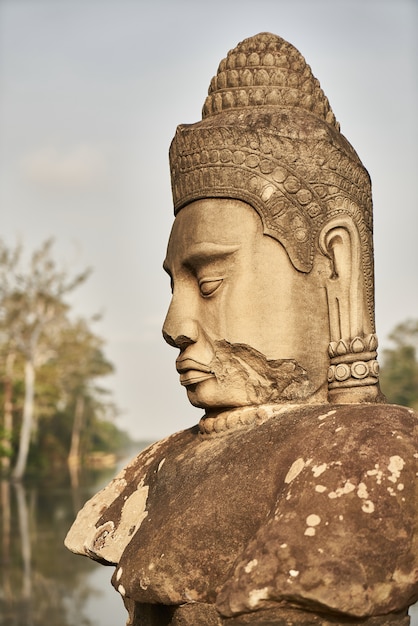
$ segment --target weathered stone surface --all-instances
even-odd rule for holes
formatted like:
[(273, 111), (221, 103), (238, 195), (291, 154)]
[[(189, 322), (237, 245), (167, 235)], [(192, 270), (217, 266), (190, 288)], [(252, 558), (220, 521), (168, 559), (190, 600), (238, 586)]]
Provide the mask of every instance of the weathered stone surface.
[[(87, 517), (107, 500), (106, 510), (96, 520), (97, 529), (112, 529), (100, 540), (71, 547), (102, 561), (119, 562), (112, 583), (131, 602), (143, 604), (180, 605), (190, 603), (215, 603), (222, 619), (258, 610), (276, 601), (280, 607), (297, 607), (312, 619), (312, 611), (360, 618), (399, 611), (417, 598), (418, 560), (415, 549), (417, 526), (417, 420), (413, 412), (397, 406), (377, 405), (302, 406), (257, 416), (254, 424), (205, 436), (196, 428), (175, 435), (141, 454), (125, 472), (126, 486), (115, 499), (112, 484), (87, 504)], [(149, 489), (145, 509), (138, 512), (143, 521), (133, 535), (120, 520), (120, 512), (139, 486)]]
[(129, 624), (136, 626), (153, 626), (157, 624), (160, 626), (194, 626), (198, 625), (213, 626), (221, 626), (223, 623), (213, 604), (195, 603), (193, 604), (186, 604), (179, 606), (170, 606), (146, 604), (135, 604)]
[[(325, 617), (318, 614), (312, 613), (301, 612), (297, 610), (278, 608), (257, 611), (256, 617), (252, 614), (244, 614), (237, 617), (228, 619), (223, 622), (227, 626), (245, 626), (248, 624), (257, 624), (257, 626), (338, 626), (342, 625), (369, 626), (408, 626), (410, 622), (409, 618), (405, 612), (397, 614), (360, 619), (350, 618), (335, 615)], [(201, 623), (206, 624), (203, 620)]]

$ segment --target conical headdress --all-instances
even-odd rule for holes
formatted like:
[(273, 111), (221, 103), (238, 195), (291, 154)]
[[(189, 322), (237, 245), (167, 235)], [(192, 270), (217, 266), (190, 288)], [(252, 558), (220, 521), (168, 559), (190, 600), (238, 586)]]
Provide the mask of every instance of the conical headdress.
[(303, 273), (311, 270), (320, 227), (329, 218), (339, 213), (350, 214), (357, 224), (363, 246), (363, 266), (370, 307), (373, 307), (372, 230), (372, 208), (370, 179), (355, 151), (341, 133), (327, 99), (301, 54), (291, 44), (271, 33), (261, 33), (242, 42), (221, 61), (217, 74), (212, 80), (203, 109), (203, 120), (195, 124), (178, 126), (170, 151), (171, 176), (175, 213), (194, 200), (208, 198), (235, 198), (249, 203), (260, 215), (265, 233), (279, 241), (285, 248), (294, 267)]

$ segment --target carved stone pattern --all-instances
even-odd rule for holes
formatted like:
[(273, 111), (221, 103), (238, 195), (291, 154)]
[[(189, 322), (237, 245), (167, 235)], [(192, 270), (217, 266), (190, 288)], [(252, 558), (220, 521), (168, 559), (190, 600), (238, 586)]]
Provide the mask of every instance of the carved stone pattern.
[(331, 342), (328, 350), (330, 358), (330, 366), (328, 372), (328, 381), (330, 389), (341, 387), (360, 386), (374, 384), (378, 383), (379, 371), (379, 365), (376, 359), (377, 353), (378, 342), (376, 334), (372, 333), (364, 337), (358, 337), (348, 340), (341, 339), (337, 342)]
[(266, 106), (300, 107), (315, 114), (339, 130), (339, 125), (323, 92), (318, 81), (313, 75), (309, 66), (296, 48), (281, 38), (269, 33), (262, 33), (257, 36), (245, 40), (236, 46), (219, 65), (217, 75), (212, 79), (202, 113), (203, 118), (234, 108)]
[(235, 430), (239, 428), (246, 428), (263, 423), (269, 416), (267, 412), (261, 408), (254, 410), (253, 408), (249, 409), (244, 408), (243, 410), (236, 409), (221, 414), (215, 418), (205, 417), (202, 418), (199, 423), (199, 429), (202, 436), (221, 434), (231, 430)]
[(353, 361), (363, 357), (359, 356), (363, 353), (376, 353), (378, 346), (378, 339), (376, 333), (372, 333), (362, 337), (358, 336), (345, 340), (341, 338), (338, 342), (330, 342), (328, 349), (328, 352), (332, 363), (339, 362)]
[[(275, 417), (285, 410), (283, 404), (267, 404), (269, 405), (247, 406), (229, 409), (222, 412), (215, 417), (211, 417), (203, 416), (199, 422), (199, 430), (200, 436), (204, 438), (208, 436), (212, 437), (221, 436), (228, 432), (243, 429), (247, 429), (259, 426), (273, 417)], [(296, 406), (295, 402), (292, 406)]]
[(331, 389), (337, 386), (331, 383), (344, 383), (349, 382), (349, 386), (354, 386), (370, 384), (376, 384), (379, 374), (379, 365), (376, 359), (371, 361), (356, 361), (353, 363), (341, 363), (337, 365), (330, 365), (328, 372), (328, 376), (329, 388)]

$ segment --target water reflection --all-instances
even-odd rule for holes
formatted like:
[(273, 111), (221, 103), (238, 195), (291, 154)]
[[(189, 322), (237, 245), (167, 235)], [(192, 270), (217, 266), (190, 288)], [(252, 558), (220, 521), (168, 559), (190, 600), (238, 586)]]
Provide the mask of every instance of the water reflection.
[[(57, 476), (52, 480), (24, 486), (0, 480), (1, 511), (0, 515), (1, 549), (0, 626), (94, 626), (123, 626), (126, 622), (126, 614), (121, 600), (109, 582), (114, 568), (101, 566), (86, 558), (78, 557), (68, 552), (63, 545), (63, 539), (77, 512), (86, 500), (109, 481), (116, 470), (86, 474), (71, 485), (68, 476)], [(418, 606), (411, 608), (411, 626), (418, 626)]]
[(1, 510), (0, 515), (0, 565), (1, 575), (0, 598), (0, 626), (98, 626), (121, 626), (126, 623), (126, 613), (120, 598), (109, 582), (114, 568), (100, 566), (86, 558), (78, 557), (67, 551), (63, 544), (63, 540), (78, 510), (89, 497), (110, 480), (115, 473), (115, 469), (102, 472), (97, 471), (81, 477), (78, 486), (71, 488), (69, 476), (55, 476), (53, 480), (24, 485), (0, 481)]

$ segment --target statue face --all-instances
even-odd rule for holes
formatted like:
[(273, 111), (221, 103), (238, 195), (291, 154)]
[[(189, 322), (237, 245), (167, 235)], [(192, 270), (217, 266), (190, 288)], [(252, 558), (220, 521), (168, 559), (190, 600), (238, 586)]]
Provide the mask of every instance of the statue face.
[(326, 398), (325, 386), (327, 373), (328, 315), (321, 268), (315, 267), (309, 275), (295, 270), (282, 246), (270, 237), (263, 235), (261, 221), (254, 209), (243, 202), (226, 199), (208, 199), (194, 202), (182, 209), (175, 220), (170, 238), (164, 267), (171, 277), (173, 294), (163, 331), (166, 341), (180, 350), (176, 363), (181, 384), (185, 386), (190, 402), (209, 411), (223, 408), (282, 402), (296, 402), (318, 397)]

